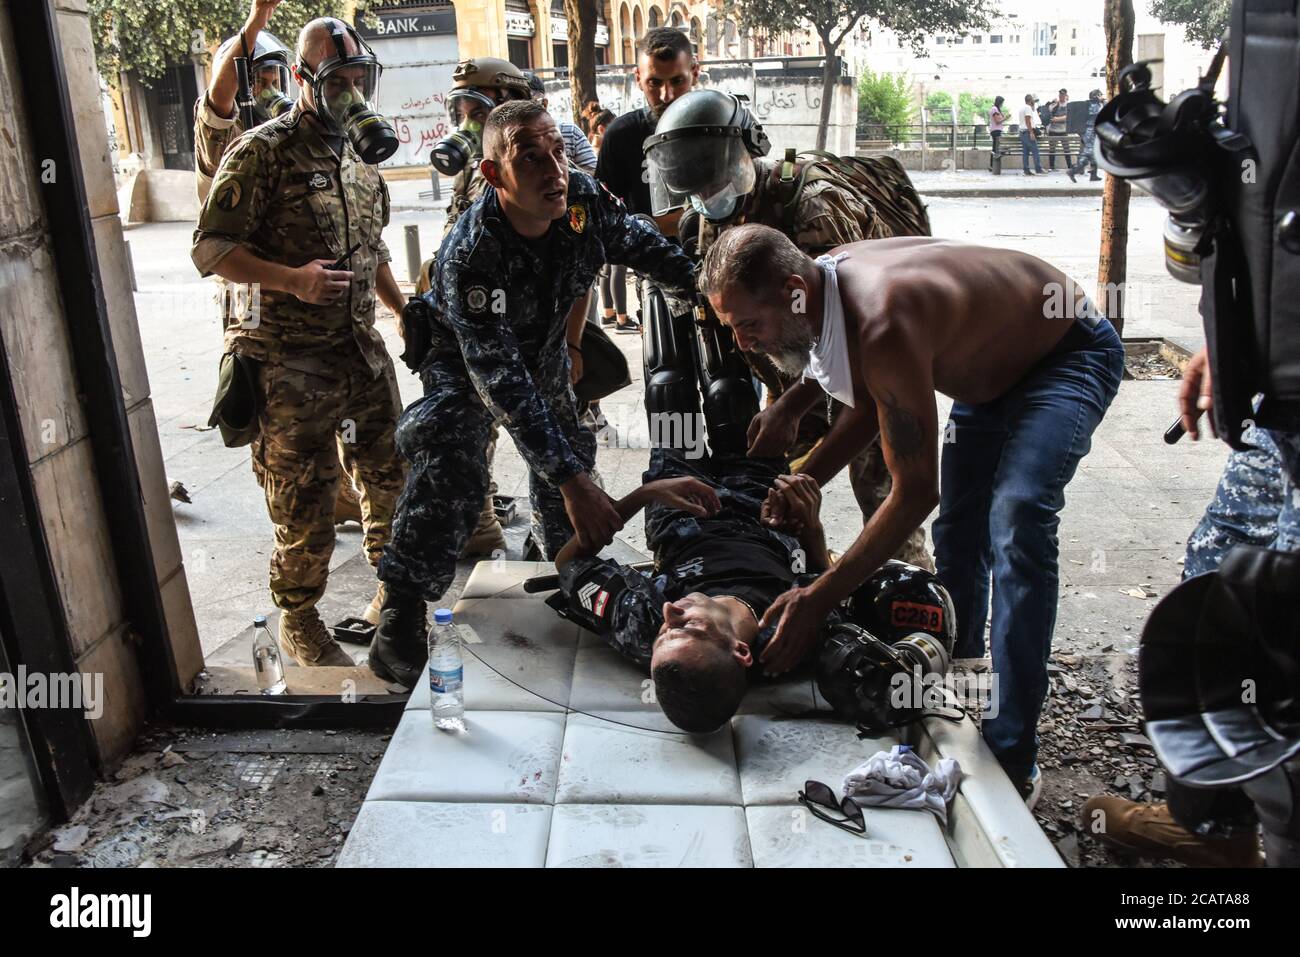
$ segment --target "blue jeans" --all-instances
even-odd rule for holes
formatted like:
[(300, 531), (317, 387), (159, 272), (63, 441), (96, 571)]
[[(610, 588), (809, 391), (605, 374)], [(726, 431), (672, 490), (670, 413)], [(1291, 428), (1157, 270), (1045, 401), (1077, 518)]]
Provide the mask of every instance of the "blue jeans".
[(1013, 781), (1023, 780), (1031, 771), (1037, 751), (1036, 726), (1048, 687), (1047, 665), (1058, 604), (1058, 526), (1065, 490), (1119, 387), (1123, 368), (1123, 347), (1111, 324), (1103, 319), (1094, 327), (1078, 320), (1061, 344), (1003, 396), (978, 406), (954, 403), (942, 453), (940, 511), (932, 527), (937, 573), (953, 598), (958, 630), (956, 657), (980, 657), (985, 651), (985, 623), (992, 589), (991, 643), (998, 712), (982, 724), (984, 738)]
[(1036, 173), (1044, 172), (1042, 167), (1039, 146), (1037, 140), (1031, 136), (1027, 130), (1020, 130), (1020, 137), (1022, 148), (1022, 162), (1024, 171), (1029, 172), (1029, 158), (1032, 153)]

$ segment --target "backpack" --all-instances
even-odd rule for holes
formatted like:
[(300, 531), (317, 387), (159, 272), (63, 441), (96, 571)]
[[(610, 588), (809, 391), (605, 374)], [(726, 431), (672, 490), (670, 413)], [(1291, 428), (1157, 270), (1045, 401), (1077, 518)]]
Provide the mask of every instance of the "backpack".
[[(885, 156), (869, 158), (840, 156), (821, 150), (809, 150), (798, 153), (792, 148), (787, 148), (782, 162), (773, 166), (768, 193), (783, 231), (788, 235), (793, 233), (800, 199), (805, 185), (819, 180), (830, 179), (850, 189), (894, 236), (930, 236), (931, 231), (928, 213), (908, 175), (896, 158)], [(870, 235), (870, 231), (864, 227), (864, 234)]]

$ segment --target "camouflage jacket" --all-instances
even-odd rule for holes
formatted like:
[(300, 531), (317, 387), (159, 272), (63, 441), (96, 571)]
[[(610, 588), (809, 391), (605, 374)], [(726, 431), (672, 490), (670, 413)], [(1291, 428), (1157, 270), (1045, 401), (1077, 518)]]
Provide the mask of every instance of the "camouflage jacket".
[(315, 124), (295, 105), (292, 110), (242, 135), (227, 151), (204, 205), (193, 237), (192, 260), (202, 275), (209, 275), (225, 256), (239, 245), (263, 260), (295, 267), (315, 259), (338, 259), (359, 243), (349, 263), (354, 276), (347, 298), (332, 306), (308, 305), (287, 292), (267, 290), (226, 297), (226, 349), (257, 359), (278, 362), (287, 357), (338, 353), (355, 343), (377, 376), (389, 362), (382, 338), (374, 324), (376, 271), (391, 258), (381, 234), (389, 219), (389, 193), (377, 169), (363, 162), (344, 137), (341, 158), (322, 139)]
[(198, 198), (200, 203), (205, 202), (214, 178), (229, 145), (244, 132), (237, 107), (230, 118), (223, 118), (213, 110), (205, 92), (194, 104), (194, 135)]
[[(842, 182), (834, 170), (818, 170), (818, 178), (808, 180), (799, 197), (791, 240), (802, 250), (815, 258), (836, 246), (868, 239), (883, 238), (893, 235), (888, 227), (847, 183)], [(784, 225), (773, 216), (774, 208), (769, 195), (773, 191), (772, 173), (780, 161), (759, 158), (754, 161), (756, 176), (755, 188), (746, 199), (746, 213), (735, 223), (759, 223), (785, 232)], [(709, 244), (720, 232), (716, 226), (706, 223), (704, 241)]]
[(487, 407), (505, 424), (530, 468), (557, 486), (583, 469), (561, 431), (554, 407), (571, 407), (564, 319), (573, 303), (587, 292), (605, 261), (628, 265), (651, 275), (670, 288), (682, 291), (694, 288), (694, 262), (644, 221), (629, 216), (622, 203), (586, 173), (570, 172), (567, 214), (553, 223), (545, 237), (531, 242), (517, 235), (503, 214), (491, 187), (461, 216), (438, 250), (434, 289), (424, 297), (449, 335), (436, 335), (429, 360), (462, 361), (473, 385)]

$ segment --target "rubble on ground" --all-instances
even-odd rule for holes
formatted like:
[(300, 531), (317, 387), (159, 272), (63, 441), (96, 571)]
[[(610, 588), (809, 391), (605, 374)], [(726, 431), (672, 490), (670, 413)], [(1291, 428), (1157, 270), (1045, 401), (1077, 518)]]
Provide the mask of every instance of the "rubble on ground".
[(152, 728), (143, 734), (134, 753), (104, 780), (71, 821), (36, 837), (25, 851), (25, 862), (34, 867), (272, 867), (332, 867), (363, 800), (390, 736), (382, 731), (292, 731), (220, 732)]

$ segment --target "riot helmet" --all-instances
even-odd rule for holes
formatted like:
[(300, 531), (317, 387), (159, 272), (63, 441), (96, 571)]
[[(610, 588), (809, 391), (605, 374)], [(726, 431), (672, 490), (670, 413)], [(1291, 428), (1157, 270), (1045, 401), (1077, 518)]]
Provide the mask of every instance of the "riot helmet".
[(889, 560), (844, 602), (845, 612), (849, 619), (872, 634), (891, 645), (920, 633), (931, 636), (950, 654), (956, 642), (957, 630), (952, 600), (947, 590), (935, 575), (920, 567), (896, 560)]
[(252, 50), (247, 49), (241, 34), (227, 39), (218, 50), (218, 61), (233, 46), (238, 44), (247, 63), (249, 89), (254, 120), (258, 125), (286, 112), (292, 107), (293, 101), (288, 95), (290, 76), (289, 70), (290, 52), (279, 39), (268, 31), (262, 31), (257, 34)]
[(461, 61), (453, 73), (454, 87), (444, 98), (452, 131), (433, 145), (430, 162), (442, 174), (454, 176), (482, 154), (482, 130), (488, 114), (496, 105), (511, 99), (528, 99), (531, 95), (527, 78), (515, 65), (505, 60), (486, 57)]
[[(316, 115), (325, 127), (333, 132), (346, 135), (365, 163), (374, 164), (389, 158), (398, 149), (398, 139), (393, 128), (375, 108), (382, 67), (374, 53), (353, 27), (336, 20), (326, 21), (333, 50), (312, 69), (300, 59), (297, 64), (298, 74), (312, 90)], [(346, 41), (349, 36), (355, 42), (356, 52), (349, 53)]]
[(717, 90), (694, 90), (674, 100), (659, 119), (654, 133), (645, 140), (644, 148), (649, 168), (652, 211), (659, 216), (688, 202), (711, 222), (723, 222), (741, 207), (741, 200), (755, 188), (756, 175), (753, 159), (768, 154), (771, 145), (761, 127), (739, 97)]

